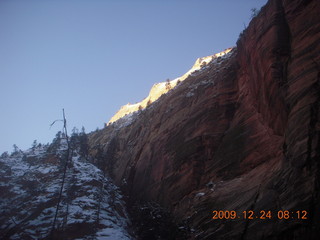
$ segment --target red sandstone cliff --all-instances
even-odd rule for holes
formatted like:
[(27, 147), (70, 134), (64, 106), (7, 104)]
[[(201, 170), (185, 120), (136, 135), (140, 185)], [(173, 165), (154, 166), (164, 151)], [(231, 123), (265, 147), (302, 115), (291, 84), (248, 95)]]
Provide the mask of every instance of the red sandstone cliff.
[[(320, 226), (319, 170), (320, 156), (319, 115), (320, 93), (320, 0), (270, 0), (244, 32), (228, 58), (221, 58), (188, 77), (177, 86), (148, 107), (133, 116), (131, 122), (120, 128), (121, 120), (90, 136), (93, 155), (100, 155), (102, 167), (108, 170), (117, 183), (126, 191), (131, 200), (154, 201), (170, 209), (177, 222), (186, 221), (194, 230), (190, 237), (196, 239), (317, 239)], [(275, 214), (271, 220), (256, 219), (212, 220), (212, 210), (234, 210), (239, 213), (253, 209), (257, 214), (262, 210), (276, 212), (283, 209), (292, 212), (307, 210), (308, 220), (295, 219), (279, 220)]]

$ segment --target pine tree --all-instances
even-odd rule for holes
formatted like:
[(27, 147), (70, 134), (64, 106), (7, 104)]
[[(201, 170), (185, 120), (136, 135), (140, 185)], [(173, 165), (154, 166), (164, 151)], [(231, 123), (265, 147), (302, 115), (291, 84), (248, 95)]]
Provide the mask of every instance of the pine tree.
[(4, 159), (9, 157), (9, 155), (7, 151), (6, 151), (2, 153), (0, 158)]
[(13, 144), (13, 151), (11, 155), (11, 156), (15, 156), (19, 154), (20, 152), (20, 150), (16, 144)]
[(34, 152), (37, 147), (38, 143), (37, 144), (37, 140), (34, 140), (32, 144), (32, 147), (31, 148), (33, 152)]
[(72, 130), (72, 133), (70, 139), (70, 147), (75, 150), (77, 150), (77, 149), (79, 145), (79, 131), (75, 126)]
[(62, 132), (60, 131), (58, 131), (55, 137), (50, 145), (48, 146), (47, 151), (49, 153), (53, 153), (54, 155), (57, 151), (60, 145), (60, 144), (62, 137)]
[(80, 156), (85, 157), (83, 158), (87, 158), (89, 153), (89, 148), (88, 137), (86, 133), (85, 134), (85, 129), (86, 128), (82, 127), (81, 132), (79, 135), (79, 152)]

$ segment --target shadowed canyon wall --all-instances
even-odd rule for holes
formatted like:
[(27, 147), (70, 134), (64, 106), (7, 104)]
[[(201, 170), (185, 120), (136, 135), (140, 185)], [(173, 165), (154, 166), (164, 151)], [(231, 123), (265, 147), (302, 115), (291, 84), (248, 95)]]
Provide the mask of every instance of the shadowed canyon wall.
[[(171, 211), (177, 222), (186, 222), (192, 229), (190, 239), (317, 239), (320, 223), (319, 173), (320, 149), (319, 123), (320, 85), (320, 0), (270, 0), (252, 20), (247, 29), (241, 34), (236, 47), (225, 57), (220, 57), (189, 76), (185, 80), (142, 111), (135, 112), (128, 124), (120, 120), (90, 135), (91, 154), (101, 160), (97, 164), (108, 171), (117, 184), (127, 193), (131, 201), (154, 201), (167, 208)], [(272, 211), (272, 219), (212, 219), (214, 210), (234, 210), (238, 213), (251, 210), (258, 214), (261, 210)], [(288, 210), (292, 214), (288, 220), (278, 219), (276, 214), (280, 210)], [(307, 220), (297, 219), (296, 211), (308, 211)]]

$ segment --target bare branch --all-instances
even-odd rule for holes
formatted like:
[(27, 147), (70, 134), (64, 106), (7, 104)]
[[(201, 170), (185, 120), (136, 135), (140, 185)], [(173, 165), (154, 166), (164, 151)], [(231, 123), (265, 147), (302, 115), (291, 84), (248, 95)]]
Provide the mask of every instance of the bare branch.
[(50, 123), (50, 129), (56, 122), (60, 121), (64, 121), (60, 119), (57, 119), (59, 120), (55, 120), (51, 125)]

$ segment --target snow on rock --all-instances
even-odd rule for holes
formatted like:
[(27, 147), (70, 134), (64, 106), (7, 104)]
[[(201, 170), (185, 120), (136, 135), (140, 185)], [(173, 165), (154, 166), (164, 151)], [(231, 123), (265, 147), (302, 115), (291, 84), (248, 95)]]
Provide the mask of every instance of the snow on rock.
[[(28, 150), (19, 155), (13, 155), (0, 159), (0, 207), (1, 211), (0, 218), (0, 239), (42, 239), (48, 237), (51, 231), (56, 209), (58, 197), (61, 186), (62, 176), (65, 158), (61, 155), (66, 143), (61, 142), (61, 146), (58, 149), (59, 154), (48, 153), (44, 148), (36, 151)], [(96, 167), (75, 153), (69, 163), (66, 174), (66, 178), (56, 223), (56, 239), (61, 239), (61, 236), (68, 236), (68, 239), (132, 239), (127, 230), (129, 221), (121, 195), (117, 187)]]
[[(203, 70), (207, 68), (212, 64), (220, 64), (222, 60), (229, 57), (232, 53), (233, 48), (229, 48), (221, 52), (207, 57), (198, 58), (192, 68), (186, 73), (182, 76), (170, 81), (171, 80), (154, 84), (150, 91), (148, 96), (140, 102), (133, 104), (129, 103), (121, 107), (119, 111), (112, 117), (108, 123), (109, 125), (122, 119), (129, 116), (137, 116), (135, 115), (129, 115), (140, 110), (144, 109), (161, 97), (161, 96), (177, 86), (188, 77), (197, 74)], [(187, 95), (188, 97), (192, 96), (192, 92)], [(132, 117), (130, 120), (132, 121)], [(124, 121), (127, 122), (127, 120)], [(120, 125), (123, 126), (125, 125)]]
[(127, 114), (117, 121), (113, 123), (115, 127), (115, 128), (119, 129), (130, 125), (132, 123), (136, 116), (136, 115), (140, 114), (137, 112), (132, 112)]
[(195, 195), (197, 197), (201, 197), (205, 195), (205, 193), (204, 192), (200, 192)]

